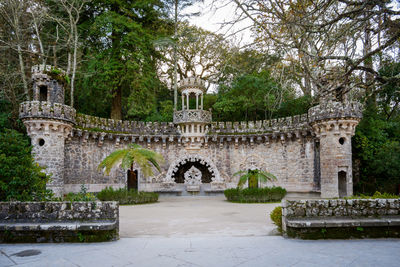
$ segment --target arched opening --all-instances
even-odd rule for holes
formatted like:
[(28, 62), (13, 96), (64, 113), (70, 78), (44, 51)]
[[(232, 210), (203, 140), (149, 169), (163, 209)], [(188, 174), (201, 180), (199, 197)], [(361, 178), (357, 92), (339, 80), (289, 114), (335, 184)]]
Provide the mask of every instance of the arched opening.
[(48, 91), (48, 89), (46, 85), (42, 85), (40, 86), (39, 87), (39, 101), (47, 101)]
[(343, 197), (347, 196), (347, 173), (344, 171), (339, 171), (338, 174), (338, 183), (339, 197)]
[(178, 166), (177, 170), (173, 173), (172, 177), (175, 182), (178, 183), (184, 183), (185, 181), (184, 175), (188, 170), (194, 166), (196, 168), (201, 171), (202, 176), (201, 178), (201, 182), (204, 183), (210, 183), (212, 180), (213, 175), (212, 174), (209, 169), (206, 165), (200, 162), (201, 161), (197, 159), (194, 161), (188, 161), (182, 165)]
[(133, 170), (128, 170), (127, 173), (127, 186), (128, 190), (133, 189), (138, 190), (138, 172), (137, 170), (131, 171)]

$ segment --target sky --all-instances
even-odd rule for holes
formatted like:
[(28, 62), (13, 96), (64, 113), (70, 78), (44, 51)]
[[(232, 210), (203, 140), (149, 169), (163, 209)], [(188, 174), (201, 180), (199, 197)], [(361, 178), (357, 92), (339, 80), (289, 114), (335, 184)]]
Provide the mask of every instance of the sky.
[[(248, 19), (242, 22), (238, 25), (236, 25), (232, 28), (225, 27), (221, 29), (221, 27), (224, 22), (228, 22), (233, 19), (235, 14), (236, 6), (232, 1), (220, 0), (204, 0), (204, 3), (198, 3), (184, 10), (184, 13), (188, 13), (201, 12), (200, 16), (195, 16), (188, 18), (189, 23), (210, 31), (228, 36), (229, 35), (234, 35), (231, 39), (241, 44), (242, 45), (247, 44), (252, 42), (251, 31), (248, 29), (243, 31), (239, 33), (232, 34), (240, 29), (251, 26), (252, 22)], [(222, 5), (225, 1), (228, 4)]]

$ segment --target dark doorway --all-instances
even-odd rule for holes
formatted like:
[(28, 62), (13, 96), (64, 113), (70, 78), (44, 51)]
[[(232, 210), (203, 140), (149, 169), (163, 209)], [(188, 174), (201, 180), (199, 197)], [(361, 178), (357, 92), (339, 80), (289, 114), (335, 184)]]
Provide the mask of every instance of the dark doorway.
[(206, 166), (198, 161), (193, 161), (195, 162), (187, 162), (179, 167), (179, 168), (173, 175), (173, 177), (176, 183), (184, 183), (184, 174), (193, 166), (200, 170), (202, 174), (201, 182), (204, 183), (210, 183), (212, 180), (212, 175), (207, 166)]
[(347, 196), (347, 181), (346, 183), (347, 177), (347, 173), (344, 171), (340, 171), (338, 174), (338, 181), (339, 197), (343, 197)]
[(131, 171), (132, 170), (128, 170), (127, 177), (127, 184), (128, 190), (133, 189), (138, 190), (138, 174), (137, 170)]
[(48, 86), (43, 85), (39, 87), (39, 93), (40, 93), (39, 97), (39, 101), (47, 101), (48, 92), (47, 87)]

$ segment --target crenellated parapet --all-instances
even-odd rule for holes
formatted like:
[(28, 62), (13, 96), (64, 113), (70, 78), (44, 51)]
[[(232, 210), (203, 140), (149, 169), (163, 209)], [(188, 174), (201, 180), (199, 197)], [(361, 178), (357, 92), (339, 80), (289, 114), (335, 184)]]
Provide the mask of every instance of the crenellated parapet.
[(174, 135), (178, 134), (177, 129), (172, 122), (154, 122), (132, 121), (126, 121), (109, 119), (103, 118), (87, 115), (81, 114), (77, 114), (76, 119), (76, 126), (81, 129), (86, 130), (109, 133), (118, 133), (144, 135)]
[(292, 117), (288, 117), (269, 120), (252, 121), (232, 122), (212, 122), (208, 135), (244, 135), (251, 134), (276, 133), (283, 133), (300, 131), (305, 130), (310, 130), (307, 113), (306, 114), (298, 115)]
[(348, 118), (361, 119), (362, 117), (362, 113), (363, 107), (361, 103), (357, 102), (346, 102), (346, 103), (331, 101), (327, 101), (329, 102), (322, 103), (309, 109), (308, 114), (310, 124), (311, 123), (319, 121), (334, 119)]
[(28, 101), (20, 104), (20, 112), (19, 116), (22, 120), (35, 119), (47, 119), (64, 121), (70, 123), (74, 124), (75, 122), (76, 113), (75, 109), (69, 106), (58, 103), (54, 103), (41, 101)]
[(193, 88), (202, 90), (205, 93), (207, 89), (205, 83), (205, 81), (197, 77), (188, 77), (190, 78), (186, 78), (180, 81), (178, 85), (180, 91), (184, 91), (182, 90)]

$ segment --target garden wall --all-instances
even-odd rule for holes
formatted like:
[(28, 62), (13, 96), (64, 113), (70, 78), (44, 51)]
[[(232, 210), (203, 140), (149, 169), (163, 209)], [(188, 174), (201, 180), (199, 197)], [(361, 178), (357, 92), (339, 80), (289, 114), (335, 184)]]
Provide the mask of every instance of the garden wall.
[(287, 236), (308, 239), (331, 238), (349, 238), (354, 237), (358, 238), (373, 237), (400, 237), (400, 199), (330, 199), (328, 200), (282, 200), (282, 217), (283, 231)]
[(28, 243), (45, 242), (95, 242), (117, 240), (119, 236), (119, 206), (117, 202), (2, 202), (0, 205), (0, 242), (24, 242)]

